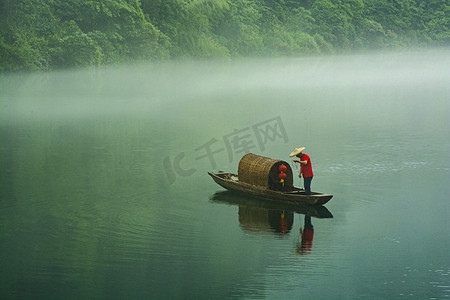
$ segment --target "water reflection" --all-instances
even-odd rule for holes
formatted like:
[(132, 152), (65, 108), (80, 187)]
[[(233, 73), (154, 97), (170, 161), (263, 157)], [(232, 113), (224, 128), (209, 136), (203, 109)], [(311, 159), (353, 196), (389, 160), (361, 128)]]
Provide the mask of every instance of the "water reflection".
[(242, 230), (248, 233), (271, 233), (282, 236), (291, 232), (294, 222), (294, 213), (299, 214), (301, 219), (303, 215), (304, 222), (300, 227), (298, 240), (295, 246), (295, 251), (297, 255), (306, 255), (311, 253), (314, 234), (314, 227), (312, 223), (312, 217), (319, 218), (334, 218), (331, 213), (325, 206), (313, 206), (303, 205), (285, 204), (268, 200), (248, 197), (228, 191), (216, 192), (210, 199), (212, 202), (239, 206), (238, 215), (239, 223)]
[(228, 191), (220, 191), (222, 192), (217, 192), (209, 199), (213, 202), (218, 203), (223, 203), (233, 205), (237, 205), (241, 207), (253, 208), (254, 209), (258, 208), (262, 210), (281, 211), (286, 211), (291, 213), (295, 213), (303, 215), (306, 215), (317, 218), (333, 218), (332, 213), (324, 206), (317, 205), (315, 206), (299, 204), (285, 203), (281, 203), (277, 201), (272, 201), (261, 198), (246, 197), (246, 196)]
[(242, 229), (247, 232), (271, 232), (285, 234), (290, 232), (292, 228), (294, 218), (294, 214), (292, 212), (283, 210), (274, 210), (257, 207), (246, 206), (244, 205), (239, 205), (239, 222)]
[(311, 220), (311, 216), (307, 215), (305, 215), (304, 220), (304, 226), (300, 228), (300, 234), (301, 238), (297, 244), (296, 251), (297, 254), (302, 255), (306, 255), (311, 253), (312, 246), (314, 234), (314, 227)]

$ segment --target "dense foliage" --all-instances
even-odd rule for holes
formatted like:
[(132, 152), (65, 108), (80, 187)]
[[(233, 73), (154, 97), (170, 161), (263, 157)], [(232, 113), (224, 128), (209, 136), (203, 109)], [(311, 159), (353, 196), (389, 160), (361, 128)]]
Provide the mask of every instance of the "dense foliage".
[(161, 60), (186, 57), (227, 59), (245, 56), (283, 56), (342, 52), (358, 50), (391, 48), (450, 44), (449, 22), (450, 6), (447, 0), (228, 0), (2, 0), (0, 4), (0, 71), (21, 70), (44, 70), (65, 67), (112, 64), (140, 60)]

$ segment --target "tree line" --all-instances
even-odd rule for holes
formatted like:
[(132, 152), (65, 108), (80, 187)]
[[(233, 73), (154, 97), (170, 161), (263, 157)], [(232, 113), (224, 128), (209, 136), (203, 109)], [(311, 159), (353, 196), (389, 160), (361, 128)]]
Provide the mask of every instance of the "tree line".
[(391, 49), (422, 46), (448, 46), (450, 42), (449, 24), (450, 16), (450, 6), (447, 0), (227, 0), (1, 0), (0, 5), (0, 71), (47, 70), (68, 67), (96, 66), (145, 60), (160, 61), (177, 58), (211, 58), (229, 60), (237, 57), (260, 56), (290, 56), (328, 54), (375, 49)]

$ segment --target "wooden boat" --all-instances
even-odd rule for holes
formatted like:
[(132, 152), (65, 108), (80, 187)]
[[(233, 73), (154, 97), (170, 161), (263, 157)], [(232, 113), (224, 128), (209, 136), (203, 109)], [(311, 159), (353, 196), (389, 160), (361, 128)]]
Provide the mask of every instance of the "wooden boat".
[(217, 173), (208, 172), (208, 173), (216, 183), (228, 190), (271, 200), (275, 200), (283, 202), (298, 204), (317, 205), (322, 205), (328, 202), (334, 195), (315, 192), (310, 195), (306, 195), (304, 189), (292, 186), (288, 186), (283, 190), (274, 190), (261, 186), (250, 184), (239, 180), (237, 174), (220, 171)]

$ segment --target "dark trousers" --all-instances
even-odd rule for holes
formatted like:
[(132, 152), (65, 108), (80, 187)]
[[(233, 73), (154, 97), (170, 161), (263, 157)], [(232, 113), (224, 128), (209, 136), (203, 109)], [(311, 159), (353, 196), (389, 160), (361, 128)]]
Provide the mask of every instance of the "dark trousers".
[(304, 186), (306, 195), (311, 195), (311, 184), (313, 177), (304, 177)]

